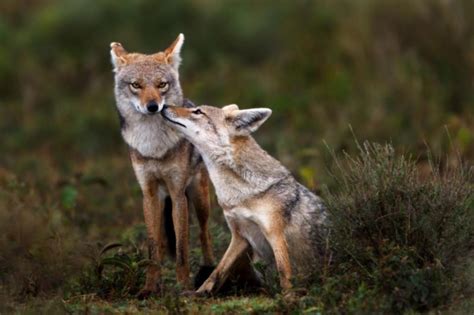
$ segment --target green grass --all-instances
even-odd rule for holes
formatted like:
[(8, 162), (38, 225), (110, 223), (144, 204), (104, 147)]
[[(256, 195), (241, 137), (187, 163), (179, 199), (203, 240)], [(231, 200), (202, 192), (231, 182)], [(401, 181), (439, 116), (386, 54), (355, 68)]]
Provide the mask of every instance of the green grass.
[[(322, 195), (327, 203), (332, 225), (330, 242), (333, 253), (331, 264), (315, 272), (311, 282), (297, 284), (307, 289), (307, 294), (293, 300), (286, 300), (278, 293), (276, 277), (269, 277), (265, 295), (243, 296), (236, 291), (228, 296), (210, 299), (192, 299), (179, 297), (180, 288), (176, 287), (173, 261), (167, 260), (163, 268), (163, 295), (144, 302), (136, 300), (134, 296), (143, 284), (146, 267), (150, 262), (147, 258), (144, 225), (141, 218), (140, 196), (135, 187), (124, 187), (132, 192), (117, 203), (106, 191), (117, 174), (95, 173), (94, 177), (85, 174), (62, 181), (51, 191), (40, 182), (22, 182), (14, 174), (6, 174), (1, 181), (0, 227), (3, 232), (0, 242), (2, 264), (0, 304), (5, 313), (69, 312), (76, 313), (145, 313), (149, 312), (178, 313), (266, 313), (279, 312), (308, 313), (373, 312), (392, 313), (443, 310), (463, 313), (472, 303), (473, 288), (469, 280), (474, 277), (473, 240), (473, 195), (472, 168), (448, 167), (441, 174), (435, 171), (422, 176), (415, 160), (397, 153), (390, 145), (363, 144), (358, 154), (335, 157), (331, 173), (336, 184)], [(215, 251), (220, 258), (230, 239), (219, 209), (214, 209), (211, 231)], [(136, 206), (136, 214), (123, 213), (117, 222), (108, 212), (96, 213), (100, 206), (112, 209), (123, 202)], [(192, 245), (191, 263), (194, 273), (199, 268), (201, 256), (197, 241), (198, 227), (194, 220), (191, 224)], [(92, 191), (108, 196), (105, 201), (92, 195)], [(117, 215), (123, 210), (121, 205), (114, 211)], [(123, 219), (129, 216), (134, 218), (131, 223)], [(45, 176), (58, 175), (50, 171)]]
[[(32, 299), (25, 304), (15, 305), (15, 311), (22, 314), (35, 314), (39, 313), (50, 314), (64, 313), (79, 314), (147, 314), (151, 313), (156, 314), (174, 314), (178, 313), (197, 314), (270, 314), (282, 309), (278, 302), (274, 299), (263, 296), (243, 297), (233, 297), (217, 299), (192, 299), (188, 298), (162, 299), (153, 298), (143, 301), (139, 301), (135, 299), (124, 299), (117, 301), (107, 301), (100, 299), (93, 295), (83, 295), (72, 297), (66, 301), (58, 298), (49, 300), (41, 299)], [(8, 306), (4, 306), (4, 311), (9, 311)], [(292, 309), (289, 305), (288, 309)]]
[[(324, 311), (324, 305), (315, 306), (307, 303), (312, 298), (304, 298), (297, 302), (289, 303), (282, 300), (264, 296), (234, 297), (223, 298), (195, 299), (188, 298), (162, 299), (153, 298), (143, 301), (139, 301), (135, 299), (123, 299), (115, 301), (109, 301), (97, 298), (94, 294), (74, 296), (66, 300), (59, 297), (49, 299), (41, 298), (32, 298), (23, 303), (16, 303), (6, 302), (0, 309), (4, 313), (27, 314), (61, 314), (65, 313), (72, 314), (174, 314), (178, 313), (189, 314), (268, 314), (281, 313), (304, 314), (318, 314), (333, 313)], [(462, 297), (452, 304), (429, 312), (434, 314), (438, 312), (445, 314), (471, 314), (474, 303), (474, 297)], [(352, 313), (367, 313), (359, 309), (344, 311)], [(412, 315), (417, 312), (407, 312)]]

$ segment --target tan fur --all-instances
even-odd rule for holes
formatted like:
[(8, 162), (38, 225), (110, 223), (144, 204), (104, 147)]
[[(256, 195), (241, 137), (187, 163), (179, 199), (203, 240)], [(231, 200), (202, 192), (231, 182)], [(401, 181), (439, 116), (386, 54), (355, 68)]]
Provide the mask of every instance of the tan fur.
[(291, 279), (295, 270), (301, 273), (306, 273), (317, 266), (317, 249), (321, 247), (321, 239), (326, 233), (325, 219), (326, 215), (322, 201), (293, 178), (287, 169), (263, 150), (250, 135), (272, 114), (269, 109), (259, 109), (239, 110), (236, 105), (229, 105), (222, 109), (206, 106), (191, 109), (171, 107), (165, 107), (162, 112), (168, 124), (181, 132), (201, 153), (215, 188), (219, 203), (223, 209), (232, 237), (229, 247), (213, 273), (196, 292), (200, 294), (215, 293), (229, 276), (241, 258), (250, 253), (257, 259), (270, 263), (274, 262), (280, 277), (281, 288), (286, 291), (292, 287)]
[(151, 101), (155, 100), (157, 103), (161, 103), (161, 96), (159, 92), (156, 88), (152, 86), (149, 86), (144, 88), (138, 93), (140, 100), (142, 104), (146, 104)]
[[(164, 256), (167, 241), (164, 226), (164, 202), (166, 196), (170, 196), (172, 203), (172, 217), (176, 238), (176, 274), (178, 282), (186, 289), (189, 285), (189, 225), (188, 196), (196, 211), (201, 231), (200, 238), (205, 265), (214, 265), (214, 259), (208, 229), (208, 223), (210, 207), (208, 174), (200, 157), (193, 145), (165, 124), (160, 114), (147, 113), (147, 104), (153, 101), (161, 106), (165, 103), (182, 106), (184, 102), (179, 81), (178, 67), (181, 59), (179, 53), (184, 38), (181, 34), (166, 51), (148, 55), (137, 53), (128, 53), (120, 43), (111, 43), (111, 52), (115, 75), (115, 92), (117, 107), (122, 123), (122, 136), (130, 148), (130, 157), (135, 174), (143, 193), (143, 209), (149, 245), (150, 256), (156, 263), (148, 267), (145, 285), (138, 296), (145, 297), (151, 293), (159, 291), (158, 286), (161, 274), (160, 266)], [(160, 87), (161, 82), (167, 82), (166, 86)], [(133, 87), (132, 83), (137, 83), (139, 87)]]

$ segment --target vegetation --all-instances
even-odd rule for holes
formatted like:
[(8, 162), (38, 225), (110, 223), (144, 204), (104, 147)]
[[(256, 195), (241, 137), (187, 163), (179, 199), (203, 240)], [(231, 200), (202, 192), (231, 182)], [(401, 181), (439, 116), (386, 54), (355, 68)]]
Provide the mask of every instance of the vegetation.
[(472, 291), (472, 275), (465, 268), (466, 264), (472, 264), (472, 252), (474, 244), (474, 169), (460, 167), (446, 170), (442, 176), (435, 165), (427, 178), (421, 178), (413, 158), (395, 155), (394, 147), (365, 143), (356, 157), (347, 155), (344, 161), (336, 160), (337, 193), (327, 192), (325, 198), (332, 223), (331, 242), (336, 258), (329, 283), (336, 286), (333, 290), (341, 292), (348, 291), (349, 300), (342, 296), (335, 306), (341, 311), (352, 306), (354, 302), (364, 303), (356, 306), (368, 307), (372, 311), (397, 313), (407, 310), (425, 311), (441, 305), (465, 292)]
[[(0, 288), (0, 313), (121, 312), (248, 312), (417, 312), (435, 310), (466, 312), (474, 307), (472, 288), (466, 283), (474, 278), (473, 247), (473, 194), (472, 163), (474, 156), (474, 89), (474, 3), (468, 0), (388, 1), (222, 1), (190, 0), (159, 3), (155, 1), (59, 0), (17, 1), (9, 0), (0, 2)], [(186, 36), (181, 77), (185, 94), (195, 102), (221, 106), (233, 102), (243, 107), (270, 106), (274, 114), (257, 135), (259, 142), (294, 172), (304, 184), (323, 195), (333, 220), (332, 260), (307, 287), (309, 294), (296, 301), (287, 301), (278, 295), (270, 278), (266, 294), (243, 296), (239, 293), (207, 300), (177, 299), (172, 261), (165, 266), (164, 296), (141, 302), (132, 297), (143, 281), (143, 272), (147, 265), (140, 192), (127, 157), (127, 150), (120, 137), (114, 105), (108, 43), (120, 40), (128, 50), (151, 52), (164, 48), (182, 31)], [(220, 209), (216, 206), (212, 215), (212, 235), (217, 257), (221, 256), (230, 238)], [(196, 220), (191, 221), (193, 272), (200, 263)], [(358, 145), (350, 126), (359, 138), (392, 145)]]

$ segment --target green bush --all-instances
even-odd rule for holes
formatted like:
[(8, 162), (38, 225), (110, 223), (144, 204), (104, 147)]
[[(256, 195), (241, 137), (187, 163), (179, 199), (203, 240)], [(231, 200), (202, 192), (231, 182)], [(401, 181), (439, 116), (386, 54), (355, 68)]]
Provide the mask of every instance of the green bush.
[[(144, 283), (145, 275), (145, 268), (154, 262), (145, 258), (144, 250), (132, 244), (124, 248), (121, 243), (111, 243), (100, 249), (91, 248), (89, 255), (89, 263), (85, 266), (81, 276), (73, 283), (71, 292), (75, 294), (96, 294), (98, 297), (106, 299), (115, 298), (126, 298), (135, 295), (140, 289)], [(120, 249), (111, 255), (111, 250), (118, 248)]]
[[(336, 192), (326, 190), (324, 198), (327, 204), (332, 226), (330, 240), (335, 257), (332, 274), (335, 279), (326, 280), (322, 286), (334, 285), (341, 296), (335, 300), (339, 303), (343, 299), (346, 303), (363, 288), (386, 301), (385, 307), (397, 312), (408, 309), (422, 311), (441, 305), (468, 286), (461, 267), (474, 247), (474, 200), (473, 169), (462, 167), (446, 168), (442, 175), (434, 165), (428, 177), (420, 176), (415, 160), (410, 157), (396, 155), (392, 146), (364, 143), (355, 157), (348, 155), (342, 160), (336, 159), (336, 169), (333, 175), (339, 187)], [(351, 292), (345, 298), (343, 292)]]

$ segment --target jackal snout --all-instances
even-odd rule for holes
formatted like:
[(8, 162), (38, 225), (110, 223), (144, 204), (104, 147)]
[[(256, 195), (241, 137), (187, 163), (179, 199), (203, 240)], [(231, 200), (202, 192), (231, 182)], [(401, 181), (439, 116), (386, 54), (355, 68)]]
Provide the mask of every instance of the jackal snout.
[(193, 108), (185, 108), (181, 107), (173, 106), (169, 104), (164, 104), (161, 111), (162, 115), (168, 117), (168, 118), (175, 117), (180, 117), (185, 118), (190, 115), (193, 110), (196, 110)]
[(165, 80), (158, 83), (150, 83), (137, 80), (138, 81), (133, 81), (129, 84), (129, 88), (133, 96), (130, 98), (136, 109), (140, 112), (144, 114), (154, 114), (161, 111), (165, 103), (165, 96), (168, 90), (168, 84)]
[(185, 118), (190, 115), (193, 109), (186, 108), (174, 106), (169, 105), (165, 104), (160, 112), (161, 112), (162, 117), (169, 122), (175, 125), (177, 125), (181, 127), (186, 128), (186, 125), (178, 121), (177, 120), (181, 118), (187, 119)]
[(153, 114), (161, 110), (164, 104), (164, 101), (162, 96), (159, 90), (152, 86), (148, 87), (145, 87), (141, 93), (139, 95), (140, 100), (140, 104), (149, 114)]

